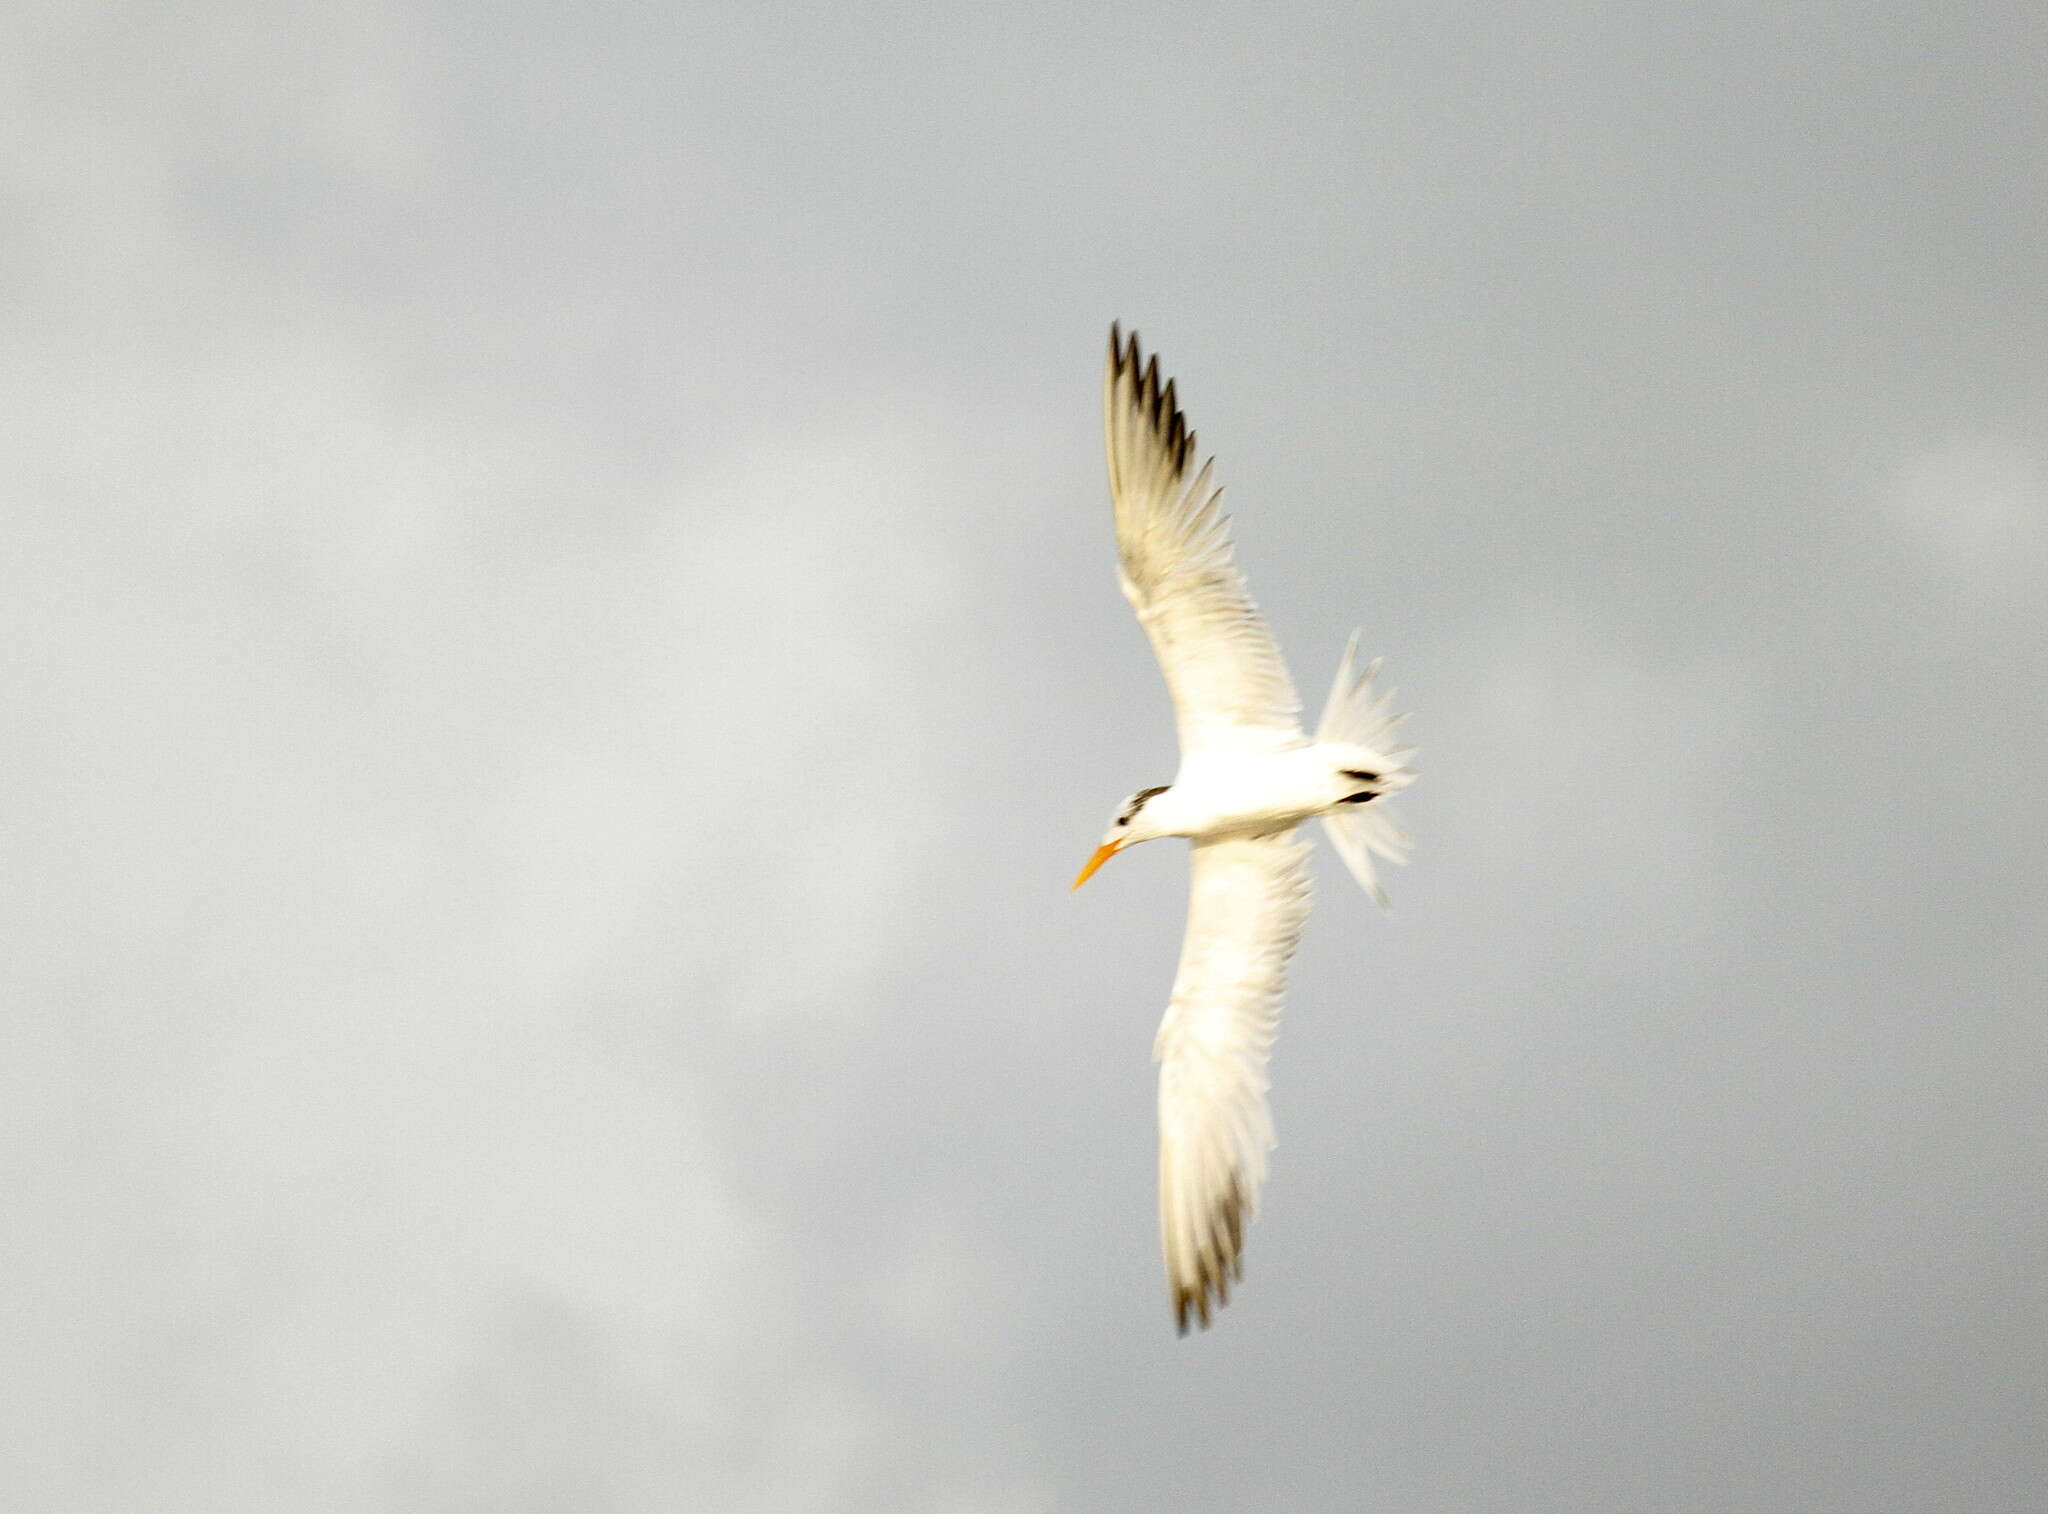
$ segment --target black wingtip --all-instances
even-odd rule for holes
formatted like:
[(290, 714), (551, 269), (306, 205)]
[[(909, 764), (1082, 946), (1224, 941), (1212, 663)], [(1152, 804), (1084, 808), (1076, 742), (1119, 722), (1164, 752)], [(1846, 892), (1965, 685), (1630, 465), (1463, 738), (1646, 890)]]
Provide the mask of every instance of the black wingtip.
[(1158, 355), (1144, 353), (1138, 331), (1123, 333), (1120, 321), (1111, 322), (1108, 376), (1114, 391), (1120, 394), (1126, 378), (1131, 385), (1129, 401), (1168, 459), (1176, 476), (1185, 475), (1197, 456), (1196, 436), (1181, 410), (1176, 380), (1162, 376)]
[(1135, 382), (1142, 382), (1140, 334), (1134, 329), (1126, 335), (1122, 331), (1120, 321), (1113, 321), (1110, 330), (1110, 359), (1112, 367), (1118, 370), (1129, 369)]

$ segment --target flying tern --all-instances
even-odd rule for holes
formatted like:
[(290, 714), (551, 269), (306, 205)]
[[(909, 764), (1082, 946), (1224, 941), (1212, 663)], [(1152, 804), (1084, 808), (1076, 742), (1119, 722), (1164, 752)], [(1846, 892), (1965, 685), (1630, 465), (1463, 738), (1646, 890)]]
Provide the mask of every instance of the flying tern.
[(1140, 790), (1127, 799), (1072, 886), (1077, 889), (1112, 856), (1144, 840), (1182, 836), (1191, 842), (1190, 908), (1177, 975), (1153, 1053), (1159, 1065), (1160, 1215), (1165, 1266), (1177, 1327), (1185, 1335), (1191, 1313), (1205, 1329), (1242, 1271), (1243, 1229), (1254, 1213), (1272, 1139), (1266, 1067), (1280, 1012), (1286, 972), (1309, 908), (1308, 847), (1298, 827), (1317, 816), (1355, 880), (1384, 906), (1372, 859), (1405, 860), (1407, 839), (1379, 802), (1412, 782), (1409, 747), (1390, 744), (1401, 720), (1372, 688), (1378, 661), (1359, 669), (1354, 631), (1312, 740), (1301, 728), (1300, 703), (1283, 660), (1238, 571), (1209, 460), (1191, 472), (1197, 444), (1177, 404), (1174, 384), (1112, 325), (1105, 381), (1106, 448), (1122, 590), (1153, 646), (1175, 709), (1182, 761), (1173, 783)]

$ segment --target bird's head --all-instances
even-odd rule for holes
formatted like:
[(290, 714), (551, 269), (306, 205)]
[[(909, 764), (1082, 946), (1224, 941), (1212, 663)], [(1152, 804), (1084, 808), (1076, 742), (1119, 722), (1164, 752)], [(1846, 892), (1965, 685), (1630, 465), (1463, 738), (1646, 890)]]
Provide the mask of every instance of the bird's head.
[(1154, 815), (1147, 811), (1148, 802), (1168, 790), (1166, 785), (1141, 790), (1129, 797), (1116, 814), (1102, 842), (1084, 866), (1071, 887), (1077, 889), (1117, 852), (1136, 843), (1169, 833), (1153, 826)]

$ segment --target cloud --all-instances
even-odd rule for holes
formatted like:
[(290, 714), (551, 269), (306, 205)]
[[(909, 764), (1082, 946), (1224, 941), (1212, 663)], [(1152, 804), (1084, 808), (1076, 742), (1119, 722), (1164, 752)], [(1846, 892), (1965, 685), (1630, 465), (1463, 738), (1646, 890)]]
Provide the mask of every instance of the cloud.
[(2010, 577), (2040, 562), (2043, 508), (2043, 469), (2040, 457), (2017, 441), (1981, 435), (1955, 438), (1926, 448), (1903, 462), (1894, 481), (1893, 495), (1900, 525), (1933, 561), (1969, 583), (1984, 587), (2008, 585)]
[[(1360, 1482), (1416, 1509), (1658, 1507), (1735, 1487), (1754, 1509), (2011, 1503), (2041, 1484), (2032, 1278), (2039, 1237), (2035, 890), (2039, 485), (2035, 268), (2015, 249), (2036, 90), (1994, 15), (1945, 34), (1853, 17), (1854, 56), (1740, 27), (1610, 29), (1561, 11), (1527, 26), (1123, 14), (1048, 29), (731, 14), (470, 12), (406, 5), (285, 19), (258, 5), (140, 18), (48, 6), (17, 19), (7, 120), (0, 612), (8, 1053), (0, 1062), (9, 1491), (50, 1508), (1045, 1510), (1355, 1506)], [(1346, 626), (1363, 618), (1418, 715), (1417, 856), (1384, 920), (1330, 877), (1304, 950), (1274, 1073), (1283, 1140), (1246, 1287), (1215, 1332), (1174, 1340), (1154, 1257), (1150, 1044), (1177, 948), (1185, 870), (1164, 847), (1072, 900), (1063, 887), (1115, 797), (1172, 772), (1165, 696), (1112, 586), (1091, 366), (1112, 314), (1160, 341), (1230, 484), (1249, 569), (1313, 699)], [(1983, 86), (1930, 106), (1929, 57)]]
[[(805, 1342), (804, 1220), (754, 1181), (732, 1099), (832, 1105), (837, 1094), (720, 1064), (736, 1047), (800, 1046), (818, 1023), (857, 1031), (892, 1011), (873, 991), (908, 872), (933, 842), (922, 674), (900, 654), (956, 613), (960, 564), (909, 515), (955, 487), (945, 449), (906, 412), (787, 418), (676, 469), (624, 476), (596, 432), (414, 383), (380, 344), (353, 339), (330, 309), (207, 326), (180, 322), (80, 360), (50, 348), (18, 437), (30, 499), (4, 597), (21, 662), (11, 698), (36, 721), (9, 774), (35, 819), (14, 850), (10, 918), (35, 941), (19, 963), (36, 1027), (9, 1070), (15, 1122), (34, 1132), (14, 1193), (41, 1221), (15, 1258), (39, 1306), (14, 1337), (40, 1388), (9, 1406), (30, 1462), (23, 1495), (155, 1507), (165, 1486), (219, 1509), (546, 1503), (638, 1508), (684, 1487), (721, 1508), (829, 1507), (932, 1459), (892, 1403)], [(928, 1352), (970, 1317), (948, 1304), (975, 1267), (929, 1293), (930, 1251), (914, 1246), (853, 1281), (897, 1299), (882, 1329)], [(64, 1458), (90, 1426), (103, 1454), (83, 1466)]]

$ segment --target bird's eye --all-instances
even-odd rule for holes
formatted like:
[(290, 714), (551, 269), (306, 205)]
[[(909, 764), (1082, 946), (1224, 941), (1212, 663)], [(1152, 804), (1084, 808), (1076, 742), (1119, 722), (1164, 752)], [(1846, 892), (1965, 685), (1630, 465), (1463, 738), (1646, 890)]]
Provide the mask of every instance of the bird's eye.
[(1130, 817), (1128, 816), (1119, 816), (1115, 823), (1119, 827), (1127, 825)]

